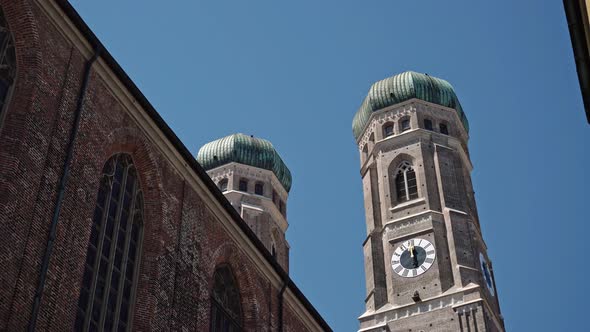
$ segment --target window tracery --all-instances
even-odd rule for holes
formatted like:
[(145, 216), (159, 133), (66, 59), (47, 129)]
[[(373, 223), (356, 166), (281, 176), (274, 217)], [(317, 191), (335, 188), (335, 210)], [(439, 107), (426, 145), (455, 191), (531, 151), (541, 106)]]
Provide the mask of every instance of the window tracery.
[(142, 237), (143, 213), (143, 198), (136, 170), (130, 156), (126, 154), (118, 154), (109, 159), (103, 169), (92, 224), (81, 288), (75, 325), (76, 331), (125, 331), (129, 329), (132, 315), (131, 311), (137, 271), (139, 266), (139, 255)]
[(398, 202), (402, 202), (407, 201), (418, 198), (417, 184), (416, 175), (411, 164), (407, 161), (403, 161), (398, 167), (396, 172), (395, 183), (397, 198)]
[(212, 297), (210, 328), (210, 332), (238, 332), (242, 330), (241, 325), (241, 310), (239, 290), (234, 279), (232, 272), (228, 266), (222, 266), (217, 268), (214, 274), (214, 284), (211, 299)]
[(9, 28), (2, 9), (0, 7), (0, 120), (2, 119), (7, 103), (8, 105), (9, 98), (13, 85), (16, 74), (16, 57), (15, 53), (14, 40)]

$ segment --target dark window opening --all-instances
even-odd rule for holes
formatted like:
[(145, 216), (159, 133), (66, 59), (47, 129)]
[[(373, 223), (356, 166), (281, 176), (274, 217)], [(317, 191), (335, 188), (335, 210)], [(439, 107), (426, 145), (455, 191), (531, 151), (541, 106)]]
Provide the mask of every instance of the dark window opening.
[(111, 330), (124, 331), (128, 328), (132, 314), (130, 310), (132, 304), (142, 236), (143, 212), (143, 200), (136, 171), (129, 154), (118, 154), (110, 159), (104, 167), (93, 218), (82, 281), (75, 326), (76, 331)]
[(401, 132), (402, 132), (406, 131), (410, 129), (410, 121), (409, 119), (405, 119), (401, 121)]
[(224, 179), (220, 181), (218, 185), (219, 189), (223, 192), (226, 192), (228, 189), (228, 180), (226, 179)]
[(247, 192), (248, 190), (248, 181), (244, 179), (241, 179), (239, 182), (239, 190), (243, 192)]
[(264, 185), (261, 183), (256, 183), (255, 186), (255, 194), (259, 195), (263, 195), (264, 191)]
[(214, 277), (214, 284), (211, 299), (211, 309), (210, 332), (238, 332), (242, 330), (241, 325), (241, 308), (239, 291), (236, 285), (232, 272), (228, 266), (223, 266), (215, 270)]
[(427, 131), (428, 130), (432, 131), (433, 129), (433, 125), (431, 120), (427, 119), (425, 119), (424, 122), (424, 127)]
[(2, 10), (0, 7), (0, 121), (2, 119), (14, 80), (16, 72), (16, 58), (13, 38), (6, 21)]
[(394, 125), (390, 123), (388, 124), (386, 124), (383, 128), (383, 134), (384, 138), (392, 136), (394, 133)]
[(439, 129), (440, 127), (440, 133), (445, 135), (449, 135), (448, 128), (446, 124), (440, 124)]

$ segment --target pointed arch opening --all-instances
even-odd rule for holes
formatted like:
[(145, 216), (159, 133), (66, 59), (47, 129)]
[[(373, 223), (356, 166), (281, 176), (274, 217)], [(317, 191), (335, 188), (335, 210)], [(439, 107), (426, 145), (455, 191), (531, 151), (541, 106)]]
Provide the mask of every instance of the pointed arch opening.
[(416, 175), (414, 170), (410, 162), (406, 161), (402, 161), (396, 170), (395, 175), (395, 185), (397, 201), (399, 202), (403, 202), (411, 200), (418, 198), (418, 189)]
[(222, 265), (215, 270), (214, 274), (213, 283), (214, 283), (211, 295), (211, 305), (210, 332), (237, 332), (242, 331), (242, 314), (239, 290), (232, 272), (228, 265)]
[(77, 331), (103, 331), (111, 330), (126, 331), (130, 329), (137, 276), (143, 231), (143, 198), (138, 175), (132, 160), (128, 154), (117, 154), (109, 159), (103, 169), (93, 217), (82, 282), (75, 325)]

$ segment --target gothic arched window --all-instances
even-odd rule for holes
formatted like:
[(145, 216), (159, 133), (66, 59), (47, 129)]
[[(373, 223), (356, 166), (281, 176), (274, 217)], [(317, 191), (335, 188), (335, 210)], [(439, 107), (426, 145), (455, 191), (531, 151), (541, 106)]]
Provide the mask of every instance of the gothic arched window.
[(228, 189), (228, 179), (225, 178), (220, 181), (219, 181), (218, 185), (219, 189), (223, 192), (226, 192)]
[(222, 266), (217, 268), (214, 274), (214, 284), (212, 294), (212, 298), (210, 324), (210, 332), (237, 332), (242, 330), (241, 325), (241, 309), (239, 291), (236, 285), (232, 272), (228, 266)]
[(395, 179), (395, 183), (397, 198), (398, 202), (408, 201), (413, 199), (418, 198), (417, 186), (416, 175), (410, 163), (404, 160), (397, 169)]
[(16, 70), (16, 62), (14, 42), (2, 9), (0, 7), (0, 120), (2, 120), (3, 114), (12, 88)]
[(87, 251), (86, 260), (75, 325), (75, 331), (127, 331), (132, 315), (130, 311), (133, 301), (142, 235), (143, 213), (143, 200), (137, 173), (130, 156), (126, 154), (118, 154), (109, 159), (103, 168)]

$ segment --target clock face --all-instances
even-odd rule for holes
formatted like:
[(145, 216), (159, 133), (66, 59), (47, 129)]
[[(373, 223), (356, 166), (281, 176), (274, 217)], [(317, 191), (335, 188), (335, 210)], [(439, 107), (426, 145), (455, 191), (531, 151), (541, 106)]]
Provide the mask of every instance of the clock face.
[(419, 238), (417, 238), (406, 241), (396, 248), (392, 256), (392, 267), (395, 273), (403, 277), (415, 277), (424, 273), (431, 267), (436, 257), (435, 249), (434, 245), (427, 240)]
[(494, 289), (493, 282), (490, 270), (489, 271), (489, 266), (486, 259), (485, 258), (481, 252), (480, 255), (480, 264), (484, 280), (486, 284), (488, 289), (493, 296), (495, 294)]

